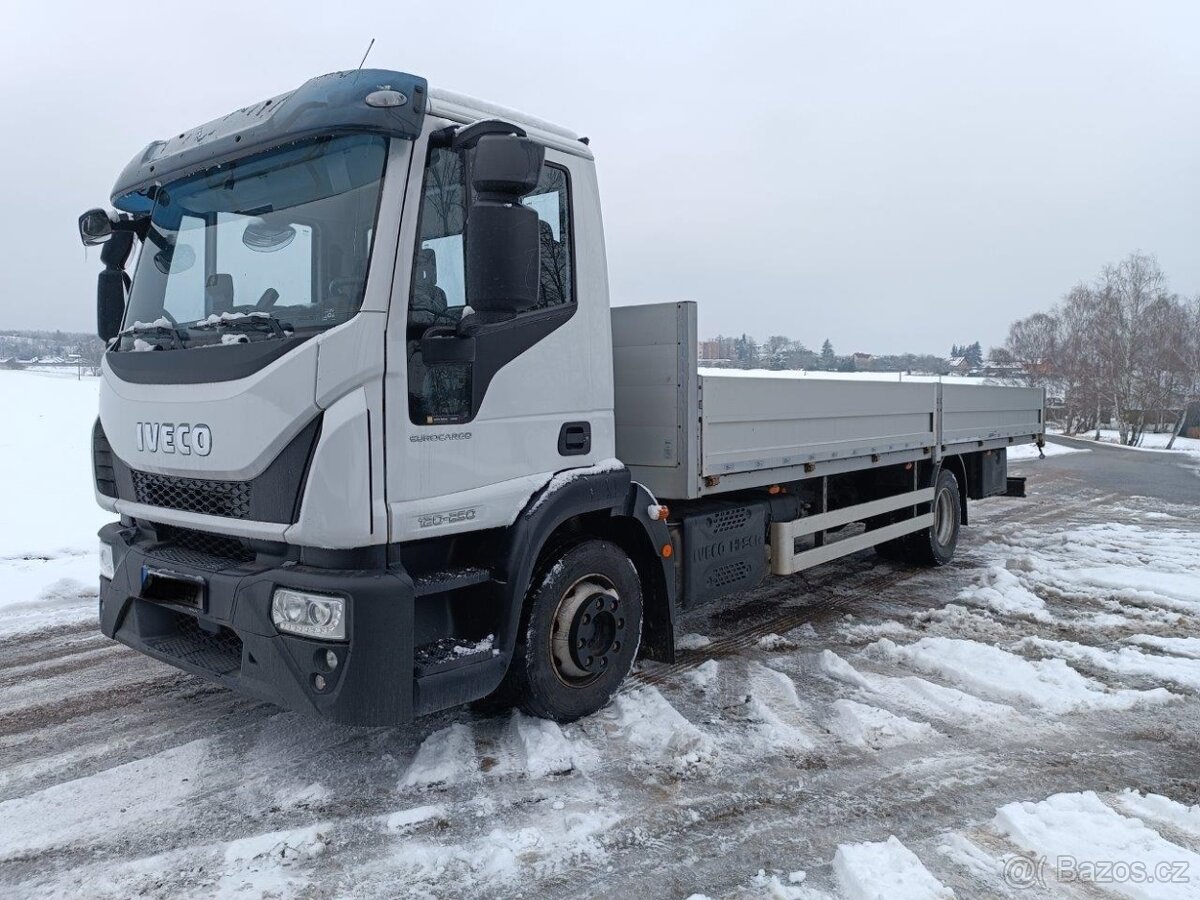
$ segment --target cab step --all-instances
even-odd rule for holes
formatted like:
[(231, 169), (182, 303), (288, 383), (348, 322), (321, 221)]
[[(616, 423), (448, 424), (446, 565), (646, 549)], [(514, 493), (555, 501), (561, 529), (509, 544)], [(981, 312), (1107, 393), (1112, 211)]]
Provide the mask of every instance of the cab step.
[(452, 670), (489, 660), (499, 655), (493, 635), (478, 641), (458, 638), (445, 638), (417, 647), (414, 652), (415, 673), (418, 678)]
[(454, 591), (487, 583), (493, 578), (490, 570), (482, 567), (462, 567), (464, 568), (439, 570), (412, 576), (416, 598)]

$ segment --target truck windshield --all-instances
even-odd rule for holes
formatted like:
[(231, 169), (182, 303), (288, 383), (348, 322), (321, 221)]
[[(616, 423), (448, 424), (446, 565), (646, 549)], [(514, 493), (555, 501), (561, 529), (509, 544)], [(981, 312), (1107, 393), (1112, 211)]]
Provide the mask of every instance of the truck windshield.
[(320, 138), (212, 169), (163, 186), (156, 191), (150, 224), (134, 275), (121, 341), (121, 350), (171, 349), (268, 339), (329, 328), (353, 317), (362, 303), (387, 151), (387, 139), (372, 134)]

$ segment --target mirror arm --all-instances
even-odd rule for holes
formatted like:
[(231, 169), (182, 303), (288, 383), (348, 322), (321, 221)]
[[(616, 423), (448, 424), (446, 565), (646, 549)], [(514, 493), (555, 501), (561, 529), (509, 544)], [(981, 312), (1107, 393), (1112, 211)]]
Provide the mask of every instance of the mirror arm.
[(489, 135), (516, 136), (522, 138), (528, 137), (526, 131), (521, 127), (511, 123), (495, 119), (477, 121), (455, 131), (451, 143), (451, 148), (456, 151), (474, 148), (480, 138)]

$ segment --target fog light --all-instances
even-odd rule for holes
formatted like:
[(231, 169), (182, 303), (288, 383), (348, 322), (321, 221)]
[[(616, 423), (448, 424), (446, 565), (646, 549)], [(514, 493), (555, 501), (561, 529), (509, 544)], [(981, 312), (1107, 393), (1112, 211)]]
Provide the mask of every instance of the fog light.
[(326, 680), (324, 676), (320, 674), (314, 674), (312, 681), (313, 685), (316, 691), (320, 692), (326, 690)]
[(104, 579), (113, 580), (115, 573), (115, 569), (113, 549), (111, 545), (101, 542), (99, 549), (99, 566), (100, 574)]
[(345, 601), (341, 598), (303, 592), (280, 587), (274, 594), (272, 604), (272, 621), (280, 631), (308, 637), (314, 637), (329, 640), (345, 640)]
[(335, 670), (339, 662), (337, 654), (334, 651), (326, 649), (324, 656), (326, 665), (330, 671)]

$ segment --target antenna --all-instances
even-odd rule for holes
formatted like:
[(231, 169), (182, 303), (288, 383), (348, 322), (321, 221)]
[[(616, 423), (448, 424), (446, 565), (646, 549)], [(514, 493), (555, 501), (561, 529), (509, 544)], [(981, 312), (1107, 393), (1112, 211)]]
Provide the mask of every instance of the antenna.
[(356, 71), (361, 71), (363, 65), (372, 49), (375, 42), (375, 38), (371, 38), (370, 42)]

